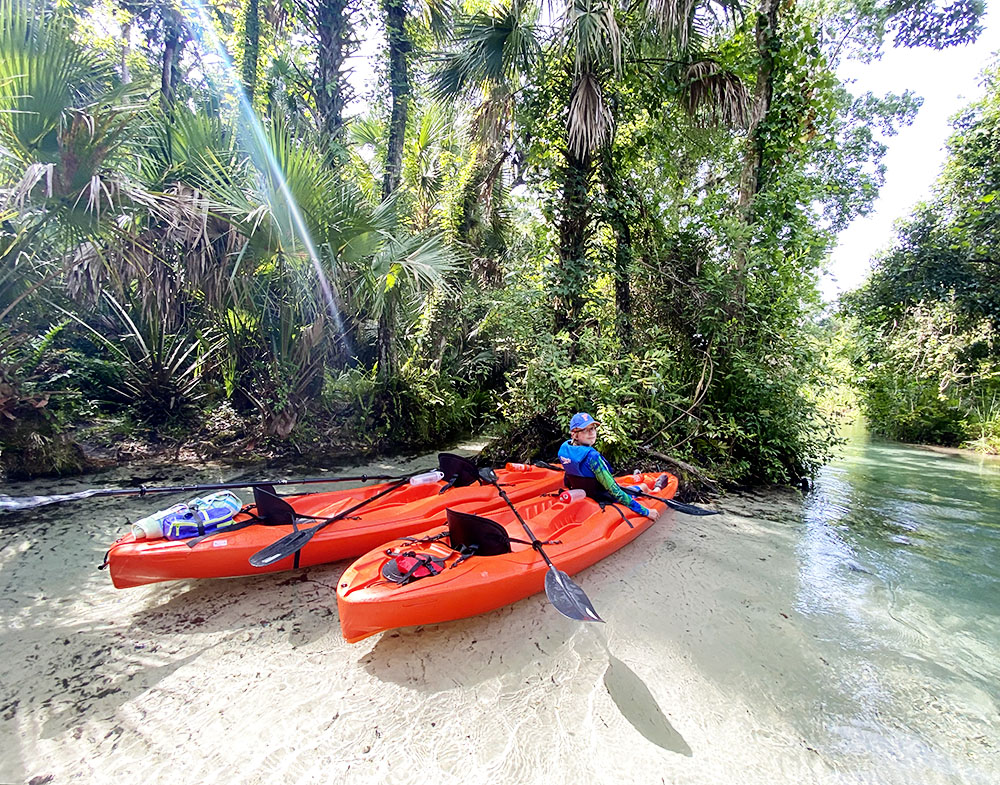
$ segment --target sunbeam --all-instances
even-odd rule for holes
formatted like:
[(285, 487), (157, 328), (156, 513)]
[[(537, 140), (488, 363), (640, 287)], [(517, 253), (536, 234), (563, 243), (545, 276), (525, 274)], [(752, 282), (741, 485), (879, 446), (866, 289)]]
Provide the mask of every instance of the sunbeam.
[[(235, 102), (239, 116), (238, 132), (243, 139), (252, 161), (259, 171), (275, 183), (287, 207), (292, 226), (291, 239), (300, 241), (316, 272), (329, 313), (348, 354), (352, 353), (339, 310), (336, 289), (324, 272), (317, 250), (297, 202), (294, 197), (260, 121), (247, 96), (237, 70), (218, 36), (203, 4), (197, 0), (186, 0), (181, 6), (192, 25), (195, 40), (202, 46), (209, 49), (218, 59), (225, 76), (228, 91)], [(279, 230), (283, 230), (281, 222), (276, 220)]]

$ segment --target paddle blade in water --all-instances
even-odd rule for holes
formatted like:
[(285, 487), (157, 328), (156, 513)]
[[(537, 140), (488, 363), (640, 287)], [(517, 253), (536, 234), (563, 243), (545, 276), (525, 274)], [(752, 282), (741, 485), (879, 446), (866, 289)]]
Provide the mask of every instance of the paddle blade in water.
[(13, 497), (0, 494), (0, 512), (15, 511), (29, 509), (55, 503), (85, 499), (105, 492), (101, 489), (91, 489), (75, 493), (45, 496), (35, 496)]
[(582, 589), (566, 574), (551, 566), (546, 574), (545, 585), (546, 594), (549, 600), (556, 609), (565, 616), (575, 620), (591, 622), (603, 622), (592, 605), (589, 599)]
[(249, 559), (249, 563), (255, 567), (265, 567), (292, 555), (304, 547), (316, 532), (317, 527), (292, 532), (252, 555)]

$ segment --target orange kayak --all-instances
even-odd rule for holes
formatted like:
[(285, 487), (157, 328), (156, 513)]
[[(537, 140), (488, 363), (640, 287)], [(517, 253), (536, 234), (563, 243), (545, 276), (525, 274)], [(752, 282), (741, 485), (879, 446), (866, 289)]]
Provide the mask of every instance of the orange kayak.
[[(105, 559), (115, 588), (124, 588), (171, 580), (243, 576), (311, 566), (355, 557), (388, 541), (421, 531), (446, 520), (446, 508), (455, 506), (486, 513), (506, 506), (492, 485), (476, 481), (461, 487), (452, 487), (444, 480), (419, 485), (384, 483), (367, 487), (282, 497), (300, 518), (296, 522), (300, 530), (358, 507), (345, 517), (319, 529), (300, 551), (260, 568), (249, 565), (249, 557), (294, 531), (293, 526), (255, 522), (256, 507), (247, 507), (233, 518), (232, 523), (201, 539), (137, 539), (131, 532), (114, 542)], [(496, 472), (510, 499), (523, 502), (560, 489), (564, 472), (540, 467), (509, 464)]]
[[(525, 531), (507, 505), (490, 514), (453, 504), (448, 516), (448, 525), (431, 528), (415, 537), (388, 542), (351, 563), (338, 584), (337, 597), (342, 634), (348, 642), (356, 642), (381, 632), (400, 627), (443, 622), (482, 614), (543, 591), (547, 565), (526, 539)], [(519, 504), (510, 498), (557, 568), (573, 575), (631, 542), (650, 526), (653, 521), (620, 505), (601, 505), (590, 497), (565, 501), (556, 496), (543, 496)], [(470, 546), (466, 523), (479, 515), (493, 521), (493, 529)], [(479, 555), (476, 551), (504, 550), (495, 546), (499, 526), (510, 540), (508, 552)], [(655, 495), (672, 499), (677, 489), (677, 478), (669, 474), (666, 487)], [(652, 487), (660, 473), (644, 474), (640, 482)], [(624, 486), (634, 484), (633, 474), (617, 479)], [(664, 503), (643, 499), (642, 504), (664, 509)]]

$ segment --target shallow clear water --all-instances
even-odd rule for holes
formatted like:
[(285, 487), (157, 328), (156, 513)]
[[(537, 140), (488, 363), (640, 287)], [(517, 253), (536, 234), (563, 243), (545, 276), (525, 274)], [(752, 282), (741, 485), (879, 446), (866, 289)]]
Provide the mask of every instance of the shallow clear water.
[[(144, 783), (190, 781), (251, 782), (449, 782), (900, 783), (995, 783), (1000, 781), (1000, 605), (1000, 462), (869, 441), (857, 433), (808, 494), (772, 491), (725, 497), (717, 503), (725, 514), (701, 519), (669, 513), (633, 544), (576, 577), (608, 624), (583, 626), (558, 616), (541, 595), (479, 618), (389, 633), (350, 647), (340, 637), (333, 589), (344, 563), (293, 573), (217, 581), (185, 581), (116, 592), (96, 566), (127, 518), (136, 518), (178, 499), (93, 499), (0, 516), (0, 782), (26, 782), (36, 777), (97, 782), (128, 782), (141, 770)], [(7, 486), (0, 494), (47, 494), (130, 480), (124, 469), (115, 475)], [(233, 471), (187, 468), (141, 474), (147, 485), (230, 481)], [(422, 457), (376, 462), (357, 470), (413, 471), (434, 462)]]

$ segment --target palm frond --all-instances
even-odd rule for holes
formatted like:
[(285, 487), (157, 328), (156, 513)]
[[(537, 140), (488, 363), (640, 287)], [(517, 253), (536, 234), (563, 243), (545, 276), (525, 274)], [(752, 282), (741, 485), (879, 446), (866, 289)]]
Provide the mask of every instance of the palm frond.
[(454, 40), (460, 43), (458, 50), (440, 55), (438, 65), (432, 75), (432, 91), (440, 97), (456, 96), (467, 92), (475, 87), (487, 88), (504, 84), (516, 84), (520, 76), (529, 71), (540, 56), (541, 46), (533, 18), (522, 3), (515, 2), (486, 12), (478, 12), (456, 24)]
[(647, 0), (645, 6), (647, 16), (655, 26), (664, 40), (671, 41), (682, 51), (688, 48), (699, 0)]
[(613, 127), (613, 116), (606, 102), (598, 79), (594, 74), (586, 72), (578, 77), (572, 92), (567, 120), (568, 143), (571, 151), (579, 157), (602, 147), (610, 140)]
[(738, 75), (725, 69), (712, 59), (702, 59), (687, 65), (682, 76), (682, 88), (681, 99), (683, 107), (694, 120), (702, 126), (739, 128), (746, 127), (749, 121), (750, 97), (745, 85)]
[(568, 49), (573, 55), (575, 62), (575, 70), (577, 75), (595, 71), (609, 65), (615, 74), (620, 74), (623, 55), (623, 44), (621, 32), (615, 15), (615, 5), (607, 0), (575, 0), (567, 8), (564, 20), (565, 35)]
[(0, 0), (0, 111), (0, 146), (26, 164), (36, 162), (56, 162), (59, 151), (57, 135), (66, 109), (91, 103), (94, 97), (109, 88), (112, 65), (78, 43), (72, 34), (73, 20), (63, 9), (52, 12), (43, 0)]

